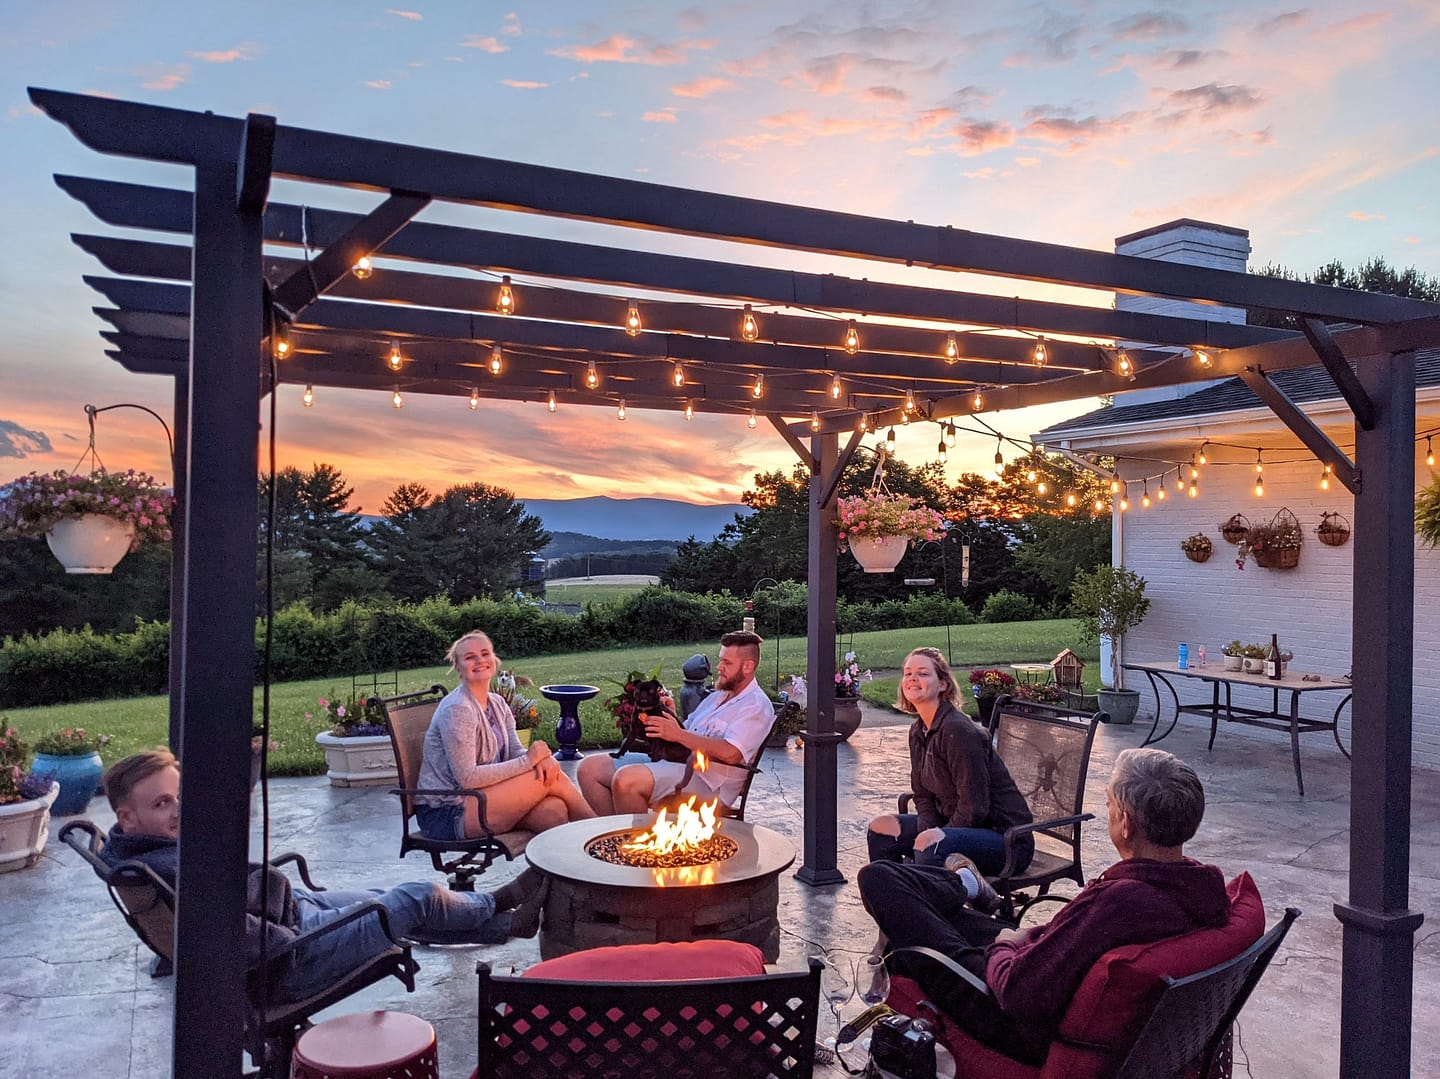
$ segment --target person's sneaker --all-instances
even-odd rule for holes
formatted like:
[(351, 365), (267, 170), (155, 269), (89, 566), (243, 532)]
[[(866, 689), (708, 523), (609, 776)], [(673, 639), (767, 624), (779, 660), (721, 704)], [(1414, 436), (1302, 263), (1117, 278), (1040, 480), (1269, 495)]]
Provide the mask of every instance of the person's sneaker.
[(520, 906), (533, 896), (543, 882), (543, 876), (532, 867), (527, 867), (516, 878), (497, 889), (493, 894), (497, 912), (515, 908)]
[(518, 906), (513, 908), (510, 932), (512, 937), (533, 938), (539, 932), (544, 905), (549, 889), (549, 877), (540, 874), (540, 881), (528, 897)]
[(949, 855), (944, 862), (944, 867), (947, 871), (958, 873), (962, 870), (967, 870), (976, 883), (974, 891), (970, 896), (971, 905), (980, 912), (991, 913), (999, 904), (999, 896), (972, 860), (964, 854), (956, 852)]

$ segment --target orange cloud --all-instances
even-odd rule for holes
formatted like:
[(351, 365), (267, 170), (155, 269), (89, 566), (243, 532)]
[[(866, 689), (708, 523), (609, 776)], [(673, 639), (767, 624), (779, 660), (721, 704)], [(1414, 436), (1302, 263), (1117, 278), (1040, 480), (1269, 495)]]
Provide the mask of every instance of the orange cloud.
[(674, 112), (668, 109), (655, 111), (647, 111), (642, 116), (642, 120), (646, 122), (657, 123), (677, 123), (677, 118)]
[(509, 46), (501, 43), (493, 36), (469, 35), (459, 43), (461, 47), (479, 49), (485, 52), (493, 54), (503, 53), (509, 50)]
[(950, 148), (964, 156), (973, 156), (1013, 145), (1016, 139), (1016, 131), (1010, 124), (998, 121), (986, 121), (968, 120), (957, 123), (948, 129), (947, 134), (957, 137), (960, 141)]
[(730, 80), (717, 77), (700, 77), (690, 82), (677, 85), (671, 87), (671, 93), (678, 97), (693, 98), (703, 98), (715, 93), (731, 89), (735, 84)]
[(387, 9), (387, 14), (411, 21), (423, 21), (423, 15), (417, 12), (405, 10)]
[(1346, 216), (1350, 219), (1363, 222), (1374, 221), (1382, 221), (1387, 220), (1387, 215), (1381, 213), (1371, 214), (1360, 211), (1352, 211)]
[(158, 62), (146, 68), (136, 70), (134, 74), (141, 78), (143, 88), (164, 92), (172, 91), (189, 80), (191, 69), (189, 64), (165, 65)]
[(682, 40), (672, 44), (655, 42), (651, 39), (632, 38), (622, 34), (616, 34), (589, 45), (566, 46), (548, 51), (550, 55), (586, 63), (606, 62), (660, 66), (672, 66), (685, 62), (690, 51), (711, 49), (715, 44), (713, 40)]
[(501, 80), (504, 85), (518, 89), (535, 89), (548, 87), (549, 83), (526, 80), (505, 79)]
[(259, 52), (259, 46), (252, 42), (245, 42), (235, 47), (227, 50), (208, 51), (191, 51), (186, 54), (191, 57), (210, 63), (229, 63), (241, 60), (247, 61), (255, 59)]
[(500, 33), (509, 36), (519, 36), (523, 33), (518, 14), (514, 12), (510, 12), (505, 16), (505, 20), (500, 30)]

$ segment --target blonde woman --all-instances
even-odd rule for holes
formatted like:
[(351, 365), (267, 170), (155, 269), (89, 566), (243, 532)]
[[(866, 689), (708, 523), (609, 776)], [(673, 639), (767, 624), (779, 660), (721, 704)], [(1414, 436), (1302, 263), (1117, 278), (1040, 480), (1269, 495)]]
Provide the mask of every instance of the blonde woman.
[[(437, 707), (425, 737), (418, 784), (421, 789), (479, 789), (485, 791), (487, 823), (494, 832), (522, 828), (538, 832), (572, 821), (596, 816), (579, 791), (561, 769), (545, 741), (533, 740), (528, 750), (520, 745), (511, 710), (500, 695), (489, 690), (501, 666), (489, 636), (474, 630), (455, 641), (446, 654), (461, 682)], [(476, 799), (434, 795), (417, 797), (417, 820), (424, 834), (443, 840), (481, 835)]]

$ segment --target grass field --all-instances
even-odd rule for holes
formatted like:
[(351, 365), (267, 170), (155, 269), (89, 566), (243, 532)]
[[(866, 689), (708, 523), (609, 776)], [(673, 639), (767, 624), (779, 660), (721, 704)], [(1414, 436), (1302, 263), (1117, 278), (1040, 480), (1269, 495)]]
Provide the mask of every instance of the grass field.
[(546, 601), (552, 603), (575, 603), (583, 605), (587, 603), (612, 603), (621, 601), (645, 587), (641, 584), (625, 583), (608, 583), (581, 581), (575, 583), (547, 582), (545, 597)]
[[(632, 669), (647, 672), (659, 664), (663, 681), (677, 694), (683, 682), (678, 668), (689, 656), (702, 651), (716, 659), (717, 645), (711, 644), (664, 645), (527, 658), (507, 665), (537, 683), (586, 683), (602, 687), (600, 696), (581, 706), (584, 746), (615, 745), (615, 728), (600, 701), (617, 689), (607, 678), (621, 679)], [(75, 726), (112, 737), (102, 754), (107, 764), (137, 750), (166, 742), (168, 701), (164, 695), (10, 710), (5, 719), (27, 741), (63, 726)], [(272, 775), (323, 773), (325, 760), (313, 737), (325, 727), (319, 718), (305, 719), (306, 711), (319, 716), (318, 697), (351, 694), (349, 676), (272, 685), (271, 690), (271, 730), (279, 746), (270, 756)], [(1050, 659), (1063, 647), (1075, 647), (1077, 639), (1073, 620), (951, 627), (952, 658), (957, 669)], [(854, 650), (862, 669), (894, 671), (908, 651), (923, 644), (945, 648), (944, 626), (859, 633), (840, 640), (840, 651)], [(446, 666), (399, 672), (399, 690), (403, 692), (439, 683), (452, 688), (456, 679)], [(786, 638), (778, 642), (780, 680), (806, 670), (806, 644), (804, 638)], [(768, 689), (775, 688), (778, 644), (770, 639), (763, 647), (758, 679)], [(864, 685), (865, 699), (882, 705), (894, 701), (894, 678)], [(542, 722), (538, 734), (553, 744), (559, 706), (541, 699)], [(1097, 650), (1076, 649), (1089, 662), (1087, 684), (1093, 683), (1098, 670)], [(255, 717), (261, 716), (261, 689), (255, 690)], [(356, 688), (369, 692), (368, 676)], [(394, 691), (385, 683), (379, 692), (385, 696)]]

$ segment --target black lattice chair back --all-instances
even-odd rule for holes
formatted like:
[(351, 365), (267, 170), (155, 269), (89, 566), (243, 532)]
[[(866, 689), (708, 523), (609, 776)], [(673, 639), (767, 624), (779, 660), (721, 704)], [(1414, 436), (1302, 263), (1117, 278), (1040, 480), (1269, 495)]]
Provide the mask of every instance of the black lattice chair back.
[(1159, 1079), (1163, 1077), (1229, 1077), (1232, 1025), (1301, 911), (1290, 906), (1281, 921), (1238, 956), (1204, 971), (1180, 979), (1165, 978), (1162, 994), (1117, 1074), (1115, 1079)]
[(721, 1079), (725, 1077), (807, 1077), (813, 1074), (821, 965), (812, 960), (809, 970), (737, 978), (675, 982), (581, 982), (494, 975), (486, 963), (479, 963), (479, 1079), (541, 1079), (582, 1076), (604, 1079)]

